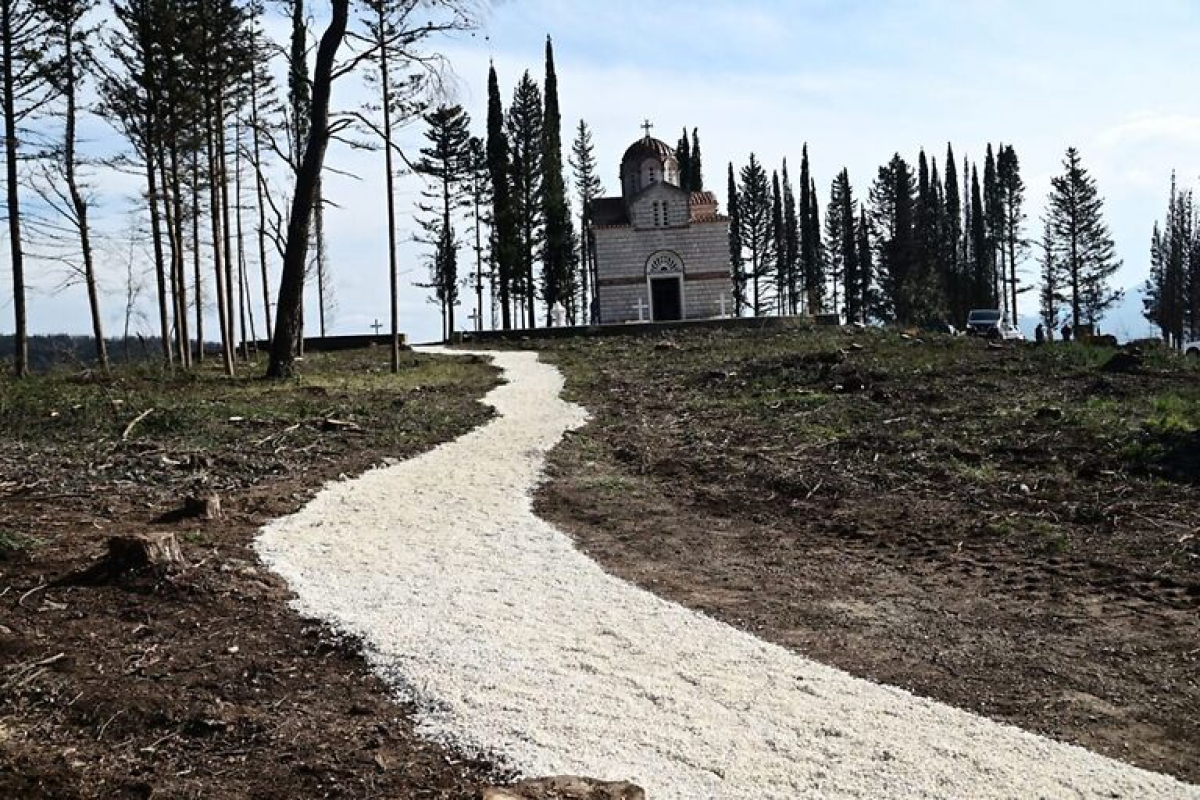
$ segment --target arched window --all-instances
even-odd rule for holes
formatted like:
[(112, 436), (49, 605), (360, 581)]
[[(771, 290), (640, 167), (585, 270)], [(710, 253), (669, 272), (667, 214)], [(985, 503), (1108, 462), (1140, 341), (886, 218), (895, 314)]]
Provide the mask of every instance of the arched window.
[(648, 259), (646, 268), (648, 276), (663, 275), (681, 275), (685, 272), (682, 260), (676, 253), (669, 251), (659, 251)]

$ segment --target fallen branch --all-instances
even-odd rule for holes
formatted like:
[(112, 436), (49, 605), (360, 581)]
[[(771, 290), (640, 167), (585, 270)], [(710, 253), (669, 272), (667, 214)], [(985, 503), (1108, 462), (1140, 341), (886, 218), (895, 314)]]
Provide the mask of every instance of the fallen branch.
[(127, 440), (136, 426), (152, 413), (155, 411), (155, 407), (151, 407), (142, 412), (129, 423), (122, 432), (121, 438), (122, 442)]

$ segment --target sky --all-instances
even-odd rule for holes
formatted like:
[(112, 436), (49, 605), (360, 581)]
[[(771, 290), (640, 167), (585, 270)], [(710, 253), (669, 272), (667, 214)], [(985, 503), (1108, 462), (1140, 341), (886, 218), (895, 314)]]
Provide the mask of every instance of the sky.
[[(1134, 291), (1104, 327), (1121, 336), (1145, 335), (1135, 288), (1146, 279), (1151, 227), (1163, 215), (1173, 169), (1184, 187), (1200, 186), (1200, 74), (1194, 52), (1200, 37), (1200, 5), (1191, 0), (819, 0), (591, 1), (521, 0), (494, 4), (483, 11), (480, 30), (436, 43), (452, 66), (448, 100), (465, 106), (479, 135), (484, 134), (488, 61), (495, 63), (505, 104), (524, 69), (541, 82), (545, 36), (553, 37), (566, 145), (581, 118), (592, 128), (604, 187), (615, 191), (620, 156), (649, 118), (657, 136), (674, 145), (683, 127), (699, 129), (707, 186), (724, 198), (726, 164), (743, 165), (752, 151), (771, 169), (786, 159), (798, 170), (801, 148), (807, 144), (815, 180), (823, 197), (836, 173), (846, 166), (858, 198), (864, 198), (879, 166), (898, 152), (914, 164), (921, 147), (941, 165), (949, 142), (958, 157), (982, 161), (987, 142), (1013, 144), (1020, 158), (1027, 189), (1028, 237), (1037, 239), (1046, 195), (1067, 146), (1075, 146), (1098, 183), (1123, 267), (1115, 282)], [(326, 178), (329, 260), (336, 306), (330, 316), (329, 333), (367, 333), (375, 320), (387, 322), (386, 226), (381, 154), (333, 144), (326, 163), (338, 170)], [(122, 327), (126, 266), (130, 259), (130, 210), (137, 181), (97, 173), (93, 180), (104, 238), (102, 272), (106, 325), (116, 334)], [(438, 338), (441, 318), (424, 290), (410, 284), (426, 280), (426, 249), (412, 242), (420, 179), (406, 176), (399, 187), (402, 289), (401, 326), (415, 342)], [(64, 288), (62, 269), (45, 262), (31, 264), (30, 322), (33, 333), (89, 331), (83, 287)], [(358, 108), (370, 97), (361, 79), (351, 75), (334, 86), (334, 108)], [(88, 143), (98, 151), (121, 147), (97, 122)], [(11, 299), (0, 293), (0, 333), (12, 330)], [(135, 329), (152, 330), (152, 296), (148, 290)], [(411, 154), (421, 145), (420, 126), (406, 128), (401, 145)], [(1021, 297), (1026, 319), (1035, 314), (1034, 294)], [(133, 260), (144, 269), (147, 248), (135, 243)], [(9, 286), (7, 257), (0, 255), (0, 281)], [(1033, 258), (1024, 265), (1030, 281), (1037, 279)], [(459, 320), (473, 310), (466, 292)]]

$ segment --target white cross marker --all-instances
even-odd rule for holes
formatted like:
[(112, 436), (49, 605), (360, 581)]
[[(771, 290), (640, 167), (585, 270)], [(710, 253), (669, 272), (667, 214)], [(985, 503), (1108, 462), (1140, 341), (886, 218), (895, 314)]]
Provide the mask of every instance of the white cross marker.
[(727, 315), (726, 302), (726, 296), (722, 293), (719, 298), (720, 312), (720, 317), (724, 319)]
[(645, 312), (649, 310), (649, 307), (646, 303), (644, 297), (639, 297), (636, 305), (634, 306), (638, 312), (638, 322), (645, 322)]

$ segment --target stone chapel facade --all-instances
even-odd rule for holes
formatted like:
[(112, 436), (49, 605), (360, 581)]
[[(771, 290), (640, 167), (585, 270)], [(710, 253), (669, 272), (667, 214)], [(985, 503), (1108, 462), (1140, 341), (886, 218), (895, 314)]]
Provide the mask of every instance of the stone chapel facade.
[(625, 151), (620, 170), (622, 197), (599, 198), (592, 203), (590, 232), (593, 239), (598, 305), (596, 322), (603, 324), (707, 318), (733, 314), (731, 272), (728, 241), (729, 219), (719, 214), (715, 195), (708, 191), (687, 192), (680, 188), (679, 164), (670, 145), (650, 137), (648, 133)]

